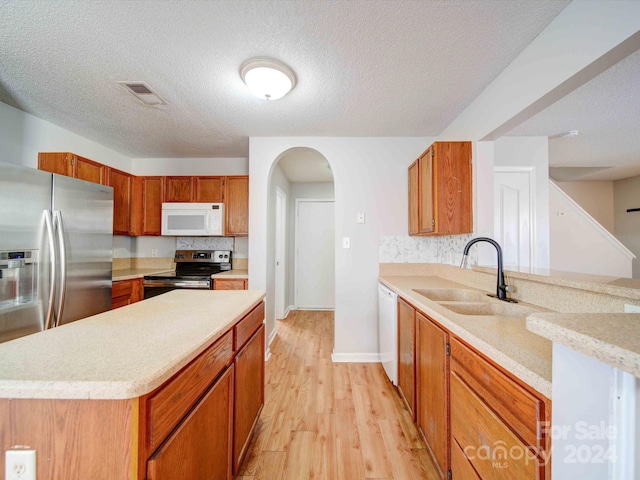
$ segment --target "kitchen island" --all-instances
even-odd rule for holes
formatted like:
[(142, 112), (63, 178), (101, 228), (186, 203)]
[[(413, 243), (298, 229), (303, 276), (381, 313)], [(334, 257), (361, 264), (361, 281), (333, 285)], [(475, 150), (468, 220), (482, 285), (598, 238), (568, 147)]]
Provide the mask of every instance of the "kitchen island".
[[(177, 290), (154, 298), (0, 345), (0, 440), (5, 450), (15, 445), (25, 445), (36, 450), (38, 480), (96, 479), (229, 478), (242, 460), (264, 400), (264, 291), (201, 291)], [(5, 470), (1, 456), (0, 471)]]

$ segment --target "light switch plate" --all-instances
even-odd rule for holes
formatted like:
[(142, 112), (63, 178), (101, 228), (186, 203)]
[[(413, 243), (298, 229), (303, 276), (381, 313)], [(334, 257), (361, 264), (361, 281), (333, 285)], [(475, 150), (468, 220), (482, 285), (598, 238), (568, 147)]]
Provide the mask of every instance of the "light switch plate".
[(365, 213), (363, 212), (358, 212), (357, 215), (357, 223), (360, 224), (364, 224), (365, 222)]
[(350, 247), (350, 238), (348, 237), (343, 237), (343, 248), (345, 249), (349, 249)]

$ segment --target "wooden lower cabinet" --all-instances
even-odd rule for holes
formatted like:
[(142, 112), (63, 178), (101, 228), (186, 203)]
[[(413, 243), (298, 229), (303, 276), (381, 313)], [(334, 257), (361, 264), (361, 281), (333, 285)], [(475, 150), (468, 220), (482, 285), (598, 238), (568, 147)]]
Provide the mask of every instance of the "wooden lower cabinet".
[(465, 472), (471, 467), (480, 479), (544, 480), (550, 478), (550, 462), (544, 462), (550, 451), (550, 441), (545, 424), (550, 424), (550, 401), (516, 379), (457, 339), (452, 339), (451, 344), (451, 370), (450, 374), (451, 442), (461, 448), (464, 455), (452, 464), (453, 478), (466, 478), (455, 470)]
[(440, 478), (444, 479), (450, 467), (449, 396), (449, 358), (447, 353), (449, 346), (449, 334), (442, 328), (422, 313), (417, 312), (416, 372), (417, 380), (416, 384), (417, 424), (424, 437), (433, 459), (439, 471)]
[(247, 290), (247, 279), (214, 279), (214, 290)]
[[(265, 350), (264, 303), (261, 302), (186, 366), (152, 392), (137, 398), (114, 400), (0, 399), (0, 440), (5, 449), (13, 445), (27, 445), (37, 451), (37, 480), (230, 480), (244, 457), (264, 402), (264, 354)], [(5, 468), (2, 454), (0, 467)]]
[(264, 368), (265, 346), (265, 328), (263, 324), (235, 357), (235, 387), (234, 406), (235, 416), (233, 442), (233, 473), (237, 474), (250, 444), (251, 436), (264, 404)]
[(414, 421), (416, 420), (415, 397), (416, 391), (415, 387), (416, 381), (416, 341), (415, 337), (416, 311), (412, 306), (400, 298), (398, 301), (398, 389), (408, 408)]
[(167, 480), (185, 479), (194, 480), (231, 480), (231, 452), (233, 408), (232, 400), (233, 396), (234, 366), (230, 366), (223, 374), (207, 391), (203, 397), (182, 422), (153, 455), (147, 463), (147, 480)]
[(550, 454), (551, 442), (547, 427), (551, 421), (551, 401), (458, 338), (440, 324), (399, 297), (398, 304), (398, 341), (399, 355), (398, 388), (424, 438), (442, 479), (448, 478), (449, 471), (453, 480), (549, 480), (551, 476)]
[(119, 308), (139, 301), (143, 299), (143, 279), (133, 279), (131, 280), (126, 280), (116, 281), (112, 283), (112, 309)]

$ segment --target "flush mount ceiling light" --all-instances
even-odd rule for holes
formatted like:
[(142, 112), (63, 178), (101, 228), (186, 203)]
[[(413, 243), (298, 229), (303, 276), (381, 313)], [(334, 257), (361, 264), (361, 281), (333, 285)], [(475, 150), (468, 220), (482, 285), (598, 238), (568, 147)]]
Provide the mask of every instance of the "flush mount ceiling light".
[(268, 100), (273, 100), (280, 99), (296, 86), (296, 77), (294, 72), (290, 68), (278, 61), (266, 58), (254, 58), (243, 63), (240, 69), (241, 78), (253, 93), (260, 98)]

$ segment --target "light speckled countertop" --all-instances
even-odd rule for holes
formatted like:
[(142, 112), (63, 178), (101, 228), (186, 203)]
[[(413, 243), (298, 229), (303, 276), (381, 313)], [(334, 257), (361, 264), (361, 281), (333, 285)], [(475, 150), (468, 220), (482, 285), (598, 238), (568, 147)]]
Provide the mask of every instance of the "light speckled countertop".
[[(443, 288), (458, 288), (479, 291), (473, 288), (435, 276), (399, 276), (381, 275), (380, 281), (446, 328), (453, 334), (473, 346), (495, 362), (545, 396), (551, 399), (552, 351), (552, 342), (527, 330), (525, 317), (505, 317), (486, 315), (462, 315), (455, 313), (436, 302), (428, 299), (413, 290), (416, 289)], [(546, 310), (536, 306), (520, 303), (519, 305), (530, 306), (544, 312)], [(486, 297), (492, 303), (503, 303), (498, 300)]]
[(582, 313), (580, 314), (533, 314), (528, 317), (526, 323), (528, 329), (537, 334), (578, 351), (640, 378), (640, 314), (618, 313)]
[(0, 344), (0, 398), (115, 399), (137, 398), (155, 389), (195, 358), (264, 298), (264, 292), (259, 290), (229, 291), (199, 290), (176, 290), (153, 298), (52, 329)]
[(222, 277), (226, 279), (248, 279), (248, 270), (232, 269), (232, 270), (212, 275), (213, 279)]
[(112, 281), (117, 281), (130, 280), (135, 279), (142, 278), (146, 275), (152, 275), (168, 273), (172, 272), (175, 270), (164, 268), (129, 268), (125, 269), (112, 270)]

